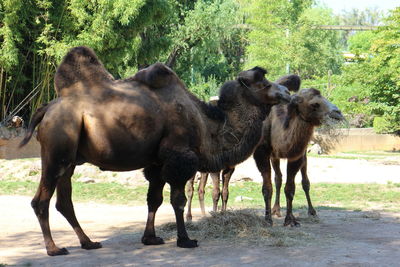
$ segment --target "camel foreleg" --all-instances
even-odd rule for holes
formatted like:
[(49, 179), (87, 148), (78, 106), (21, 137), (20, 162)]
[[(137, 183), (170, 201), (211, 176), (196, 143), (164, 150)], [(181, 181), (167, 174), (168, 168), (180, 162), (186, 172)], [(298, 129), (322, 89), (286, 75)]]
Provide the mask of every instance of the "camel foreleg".
[(262, 192), (264, 198), (265, 206), (265, 219), (270, 226), (273, 224), (271, 210), (271, 202), (273, 190), (272, 186), (271, 177), (270, 154), (270, 150), (264, 145), (260, 145), (256, 150), (253, 155), (258, 169), (261, 173), (263, 179)]
[(307, 173), (307, 157), (305, 153), (304, 157), (304, 161), (303, 165), (301, 169), (302, 179), (302, 187), (305, 193), (308, 205), (308, 215), (313, 216), (317, 216), (316, 210), (314, 208), (312, 204), (309, 192), (310, 190), (310, 182)]
[(293, 214), (292, 209), (292, 205), (295, 192), (295, 177), (297, 173), (302, 166), (303, 162), (303, 157), (301, 157), (301, 158), (294, 161), (289, 161), (288, 159), (287, 170), (287, 181), (285, 187), (285, 193), (287, 204), (287, 213), (285, 219), (284, 226), (300, 226), (300, 223), (298, 223)]
[(276, 190), (275, 203), (272, 209), (272, 215), (276, 215), (279, 217), (281, 217), (280, 203), (280, 195), (282, 183), (282, 173), (280, 169), (280, 159), (278, 158), (271, 158), (272, 167), (273, 167), (275, 174), (275, 186)]
[(222, 211), (226, 211), (227, 207), (227, 203), (229, 196), (229, 185), (230, 179), (235, 169), (236, 168), (228, 168), (222, 171), (222, 182), (223, 186), (222, 193)]

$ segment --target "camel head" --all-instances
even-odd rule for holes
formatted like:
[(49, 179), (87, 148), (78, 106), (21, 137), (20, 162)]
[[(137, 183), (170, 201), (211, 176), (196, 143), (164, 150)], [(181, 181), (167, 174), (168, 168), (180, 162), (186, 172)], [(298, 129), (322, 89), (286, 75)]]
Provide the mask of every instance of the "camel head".
[(312, 88), (307, 89), (303, 89), (293, 96), (290, 104), (291, 108), (296, 108), (301, 119), (305, 121), (310, 123), (315, 126), (318, 126), (329, 120), (340, 121), (345, 120), (341, 112), (338, 107), (333, 104), (324, 97), (321, 94), (319, 90)]
[(240, 73), (237, 80), (243, 89), (245, 94), (246, 95), (252, 98), (261, 104), (277, 104), (283, 102), (289, 102), (291, 98), (288, 89), (280, 84), (268, 81), (265, 77), (267, 71), (259, 67), (255, 67), (251, 69), (244, 71)]

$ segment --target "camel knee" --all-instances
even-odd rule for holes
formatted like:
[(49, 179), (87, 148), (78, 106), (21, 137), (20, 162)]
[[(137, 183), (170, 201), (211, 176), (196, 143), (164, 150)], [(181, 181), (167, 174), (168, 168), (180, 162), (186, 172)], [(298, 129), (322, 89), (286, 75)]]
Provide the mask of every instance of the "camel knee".
[(213, 191), (212, 195), (213, 201), (219, 202), (218, 201), (220, 197), (220, 190), (219, 188), (215, 188)]
[(310, 181), (307, 179), (303, 179), (302, 182), (302, 186), (304, 191), (308, 192), (310, 189)]
[(33, 209), (36, 215), (37, 216), (44, 217), (48, 217), (49, 211), (49, 206), (50, 200), (43, 200), (41, 201), (37, 199), (33, 199), (31, 202), (31, 206)]
[(171, 203), (174, 209), (178, 209), (183, 211), (185, 206), (187, 202), (187, 199), (185, 195), (183, 194), (178, 194), (173, 197), (171, 197)]
[(222, 194), (222, 198), (223, 200), (227, 200), (229, 195), (229, 190), (227, 189), (223, 189)]
[(199, 200), (204, 200), (205, 190), (203, 188), (199, 188), (198, 191)]

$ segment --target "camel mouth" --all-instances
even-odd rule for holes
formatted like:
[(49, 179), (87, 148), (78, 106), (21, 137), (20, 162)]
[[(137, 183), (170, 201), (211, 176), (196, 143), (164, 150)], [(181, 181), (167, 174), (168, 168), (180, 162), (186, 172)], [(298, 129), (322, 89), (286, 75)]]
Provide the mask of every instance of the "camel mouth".
[(329, 118), (339, 122), (345, 120), (345, 118), (340, 111), (341, 110), (334, 110), (330, 112), (328, 116), (329, 116)]

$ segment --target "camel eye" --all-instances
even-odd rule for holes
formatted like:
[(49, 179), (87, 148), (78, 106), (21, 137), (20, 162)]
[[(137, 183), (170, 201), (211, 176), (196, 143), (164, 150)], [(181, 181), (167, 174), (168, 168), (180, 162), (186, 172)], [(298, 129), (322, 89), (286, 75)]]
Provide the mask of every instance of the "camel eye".
[(317, 110), (320, 106), (320, 104), (318, 103), (315, 103), (311, 104), (311, 107), (315, 110)]

